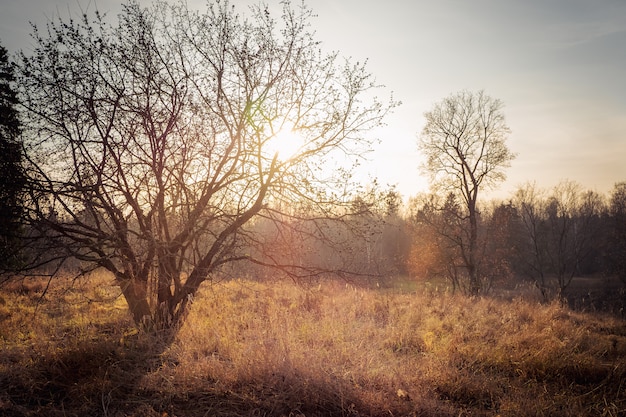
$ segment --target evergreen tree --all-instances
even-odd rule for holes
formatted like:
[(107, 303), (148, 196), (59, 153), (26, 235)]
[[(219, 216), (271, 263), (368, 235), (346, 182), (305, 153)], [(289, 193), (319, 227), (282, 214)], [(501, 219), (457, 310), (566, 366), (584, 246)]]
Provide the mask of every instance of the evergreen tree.
[(16, 262), (16, 249), (19, 232), (19, 221), (22, 211), (20, 196), (25, 184), (25, 179), (22, 169), (22, 155), (20, 138), (21, 128), (16, 107), (18, 102), (16, 93), (10, 84), (14, 81), (13, 67), (8, 58), (7, 50), (0, 45), (0, 267), (6, 268)]

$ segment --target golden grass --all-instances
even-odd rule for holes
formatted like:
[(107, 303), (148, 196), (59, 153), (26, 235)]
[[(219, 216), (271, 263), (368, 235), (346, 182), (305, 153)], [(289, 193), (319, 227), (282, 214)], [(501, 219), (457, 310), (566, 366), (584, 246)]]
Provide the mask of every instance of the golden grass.
[(36, 311), (37, 290), (4, 289), (0, 306), (0, 414), (13, 415), (199, 416), (224, 415), (247, 416), (347, 416), (351, 415), (480, 416), (617, 416), (626, 414), (626, 323), (614, 318), (573, 312), (558, 304), (543, 305), (518, 299), (511, 302), (487, 298), (474, 299), (431, 292), (408, 293), (357, 288), (333, 281), (307, 287), (285, 282), (232, 281), (207, 287), (197, 296), (189, 317), (170, 346), (157, 346), (149, 336), (135, 333), (122, 303), (105, 279), (96, 276), (97, 286), (80, 284), (70, 291), (55, 287)]

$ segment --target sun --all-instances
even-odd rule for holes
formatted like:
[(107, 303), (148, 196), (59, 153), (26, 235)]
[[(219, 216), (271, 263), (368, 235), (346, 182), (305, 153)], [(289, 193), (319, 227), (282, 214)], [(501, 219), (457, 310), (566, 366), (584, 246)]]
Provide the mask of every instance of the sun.
[(279, 160), (285, 161), (291, 159), (303, 150), (305, 145), (305, 141), (301, 134), (300, 134), (292, 124), (284, 126), (278, 131), (270, 137), (264, 145), (267, 154), (272, 156), (277, 155)]

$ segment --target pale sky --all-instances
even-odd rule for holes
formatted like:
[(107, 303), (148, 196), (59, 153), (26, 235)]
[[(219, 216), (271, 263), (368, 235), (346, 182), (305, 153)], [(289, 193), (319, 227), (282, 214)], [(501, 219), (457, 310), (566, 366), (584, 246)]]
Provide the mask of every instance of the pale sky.
[[(375, 133), (383, 141), (370, 156), (371, 161), (364, 168), (382, 184), (394, 184), (406, 198), (425, 189), (426, 179), (421, 171), (416, 142), (425, 122), (423, 114), (444, 97), (461, 90), (485, 90), (487, 94), (504, 102), (504, 111), (511, 131), (507, 145), (518, 155), (507, 172), (508, 178), (494, 195), (506, 199), (519, 184), (535, 180), (539, 186), (549, 187), (564, 179), (577, 181), (587, 188), (607, 193), (617, 181), (626, 181), (626, 0), (304, 0), (318, 16), (311, 23), (323, 48), (360, 61), (368, 59), (370, 73), (403, 103), (387, 120), (387, 126)], [(95, 3), (101, 11), (115, 15), (120, 9), (118, 0), (0, 0), (0, 42), (11, 52), (29, 48), (30, 21), (43, 26), (48, 16), (68, 16), (68, 11), (93, 10)], [(187, 0), (189, 5), (198, 8), (206, 3), (202, 0)], [(231, 4), (246, 6), (253, 0), (231, 0)], [(268, 0), (268, 4), (277, 4), (279, 0)]]

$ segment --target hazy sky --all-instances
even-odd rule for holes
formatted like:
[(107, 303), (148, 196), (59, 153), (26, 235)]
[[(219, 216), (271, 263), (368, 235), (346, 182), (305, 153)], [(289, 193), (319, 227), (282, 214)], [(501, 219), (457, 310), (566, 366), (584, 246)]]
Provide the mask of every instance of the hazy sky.
[[(506, 197), (518, 184), (535, 180), (540, 186), (551, 186), (562, 179), (575, 180), (587, 188), (608, 193), (616, 182), (626, 180), (626, 0), (304, 0), (317, 15), (312, 24), (325, 49), (338, 51), (357, 60), (368, 59), (370, 72), (403, 103), (387, 121), (388, 126), (376, 133), (382, 142), (371, 155), (367, 168), (383, 184), (397, 184), (398, 190), (406, 197), (424, 189), (426, 182), (419, 168), (420, 158), (416, 148), (417, 136), (424, 126), (423, 113), (444, 97), (460, 90), (485, 90), (487, 94), (504, 102), (507, 121), (512, 131), (507, 144), (518, 155), (508, 172), (508, 180), (500, 186), (497, 196)], [(0, 41), (11, 52), (29, 48), (30, 21), (43, 25), (48, 17), (80, 9), (93, 10), (95, 3), (101, 11), (119, 12), (119, 0), (0, 0)], [(202, 7), (204, 0), (187, 0), (190, 6)], [(235, 5), (248, 5), (252, 0), (230, 0)]]

